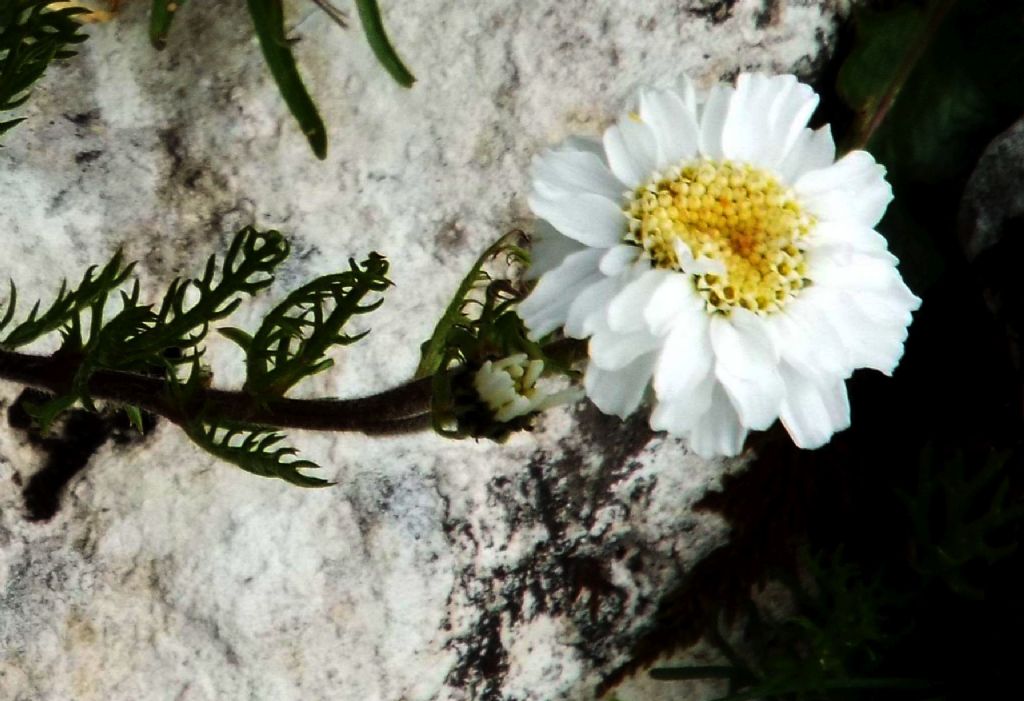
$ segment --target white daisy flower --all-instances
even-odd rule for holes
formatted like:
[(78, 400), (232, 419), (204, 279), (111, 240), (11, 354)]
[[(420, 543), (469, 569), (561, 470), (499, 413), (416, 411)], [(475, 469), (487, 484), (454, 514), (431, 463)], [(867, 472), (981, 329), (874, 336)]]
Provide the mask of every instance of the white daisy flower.
[(675, 89), (642, 89), (634, 109), (605, 131), (602, 142), (574, 138), (534, 159), (530, 208), (540, 218), (531, 273), (540, 280), (518, 311), (535, 339), (563, 327), (566, 336), (591, 339), (584, 389), (601, 411), (625, 417), (635, 411), (653, 387), (652, 428), (682, 436), (700, 456), (735, 455), (741, 451), (748, 431), (765, 429), (780, 418), (797, 446), (816, 449), (850, 423), (845, 381), (857, 367), (891, 373), (901, 357), (911, 315), (921, 302), (903, 283), (884, 238), (874, 230), (892, 197), (884, 169), (865, 151), (854, 151), (837, 160), (829, 126), (814, 131), (806, 127), (819, 99), (813, 90), (791, 75), (742, 74), (734, 87), (718, 85), (701, 101), (686, 79)]

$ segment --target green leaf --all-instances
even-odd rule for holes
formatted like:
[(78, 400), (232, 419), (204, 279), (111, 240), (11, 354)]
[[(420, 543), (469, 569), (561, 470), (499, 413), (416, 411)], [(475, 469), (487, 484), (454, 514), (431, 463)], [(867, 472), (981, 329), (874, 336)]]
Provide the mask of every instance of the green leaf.
[(153, 0), (150, 16), (150, 41), (155, 48), (162, 50), (166, 45), (166, 38), (173, 20), (177, 13), (188, 0)]
[(378, 60), (396, 82), (406, 88), (410, 87), (415, 83), (416, 79), (399, 58), (385, 31), (379, 7), (376, 0), (356, 0), (358, 11), (369, 45)]
[(321, 160), (327, 156), (327, 138), (325, 126), (301, 78), (284, 29), (284, 14), (281, 0), (248, 0), (248, 6), (265, 59), (282, 96), (309, 142), (314, 154)]
[(857, 43), (840, 70), (837, 87), (842, 98), (859, 113), (858, 148), (868, 137), (867, 147), (898, 178), (930, 183), (950, 178), (972, 167), (978, 149), (1024, 111), (1024, 28), (1018, 3), (1001, 0), (933, 0), (924, 12), (906, 1), (886, 11), (861, 10), (856, 17)]
[[(40, 78), (52, 62), (74, 56), (75, 52), (68, 48), (86, 40), (86, 35), (80, 32), (80, 25), (75, 19), (75, 15), (87, 12), (84, 8), (49, 9), (50, 0), (9, 0), (0, 5), (0, 112), (12, 110), (23, 105), (28, 98), (30, 86)], [(0, 122), (0, 136), (17, 125), (23, 119), (13, 119)]]
[(129, 420), (132, 426), (141, 434), (145, 431), (141, 410), (137, 406), (131, 405), (124, 405), (122, 408)]
[[(26, 319), (15, 327), (0, 343), (1, 348), (13, 349), (31, 342), (76, 320), (81, 312), (89, 308), (99, 300), (103, 300), (126, 280), (134, 268), (134, 263), (122, 265), (122, 253), (118, 251), (103, 269), (97, 275), (95, 266), (88, 269), (78, 287), (69, 291), (64, 280), (55, 298), (47, 310), (39, 315), (39, 301), (34, 306)], [(13, 314), (15, 299), (13, 293), (6, 313), (8, 317)]]
[(38, 404), (30, 402), (26, 403), (25, 409), (39, 427), (42, 434), (48, 433), (54, 422), (60, 415), (74, 406), (78, 401), (78, 397), (73, 394), (69, 394), (56, 397), (42, 404)]
[(217, 329), (219, 333), (238, 345), (244, 352), (248, 353), (253, 341), (252, 335), (239, 328), (231, 327), (222, 327)]
[(528, 253), (514, 243), (523, 235), (518, 230), (501, 237), (485, 250), (478, 258), (460, 284), (447, 308), (435, 327), (430, 339), (423, 344), (421, 352), (421, 359), (415, 374), (416, 379), (436, 374), (443, 367), (453, 331), (468, 320), (464, 311), (469, 294), (481, 284), (486, 284), (491, 278), (482, 270), (486, 263), (503, 253), (517, 257), (521, 261), (529, 261)]
[(350, 259), (350, 271), (319, 278), (293, 292), (267, 315), (256, 333), (248, 343), (246, 389), (257, 396), (281, 396), (301, 379), (328, 369), (333, 363), (325, 354), (334, 345), (347, 345), (358, 341), (366, 333), (353, 335), (342, 333), (342, 329), (354, 315), (369, 313), (379, 307), (383, 300), (362, 304), (363, 298), (372, 293), (381, 293), (392, 284), (387, 278), (388, 262), (373, 252), (361, 265)]
[[(246, 226), (236, 234), (219, 268), (215, 256), (210, 256), (202, 277), (185, 281), (179, 279), (172, 282), (158, 310), (152, 313), (149, 306), (145, 307), (147, 313), (123, 321), (124, 337), (108, 336), (108, 351), (101, 360), (105, 366), (121, 369), (141, 370), (158, 368), (167, 363), (179, 365), (190, 362), (193, 356), (202, 354), (201, 343), (205, 339), (210, 323), (228, 316), (239, 306), (244, 295), (254, 295), (273, 283), (275, 270), (289, 255), (290, 247), (282, 235), (274, 230), (263, 232)], [(198, 296), (198, 300), (190, 304), (188, 300), (190, 290)], [(167, 357), (170, 350), (175, 357)], [(133, 330), (131, 322), (138, 323)]]
[(264, 477), (281, 479), (299, 487), (316, 488), (331, 486), (333, 482), (303, 474), (298, 470), (318, 468), (316, 464), (308, 460), (295, 458), (297, 451), (293, 448), (279, 445), (285, 438), (284, 434), (259, 428), (223, 426), (199, 419), (186, 423), (183, 427), (190, 439), (204, 450), (220, 459), (233, 464), (252, 474)]

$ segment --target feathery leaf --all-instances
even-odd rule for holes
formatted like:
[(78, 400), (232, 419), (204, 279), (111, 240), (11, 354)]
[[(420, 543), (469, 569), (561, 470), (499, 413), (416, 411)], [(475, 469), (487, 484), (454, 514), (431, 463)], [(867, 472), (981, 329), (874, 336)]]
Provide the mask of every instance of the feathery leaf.
[(383, 300), (362, 304), (363, 298), (372, 293), (381, 293), (392, 284), (387, 278), (388, 263), (383, 257), (373, 253), (361, 265), (350, 259), (350, 271), (319, 278), (293, 292), (267, 315), (257, 333), (249, 341), (236, 330), (228, 331), (227, 335), (240, 344), (247, 344), (247, 374), (246, 389), (257, 396), (281, 396), (301, 379), (328, 369), (334, 363), (325, 355), (332, 346), (352, 344), (366, 334), (347, 335), (341, 331), (353, 316), (368, 313), (379, 307)]
[[(75, 15), (87, 12), (82, 8), (51, 9), (49, 0), (10, 0), (0, 4), (0, 112), (12, 110), (24, 104), (28, 99), (30, 86), (39, 79), (54, 60), (66, 59), (76, 54), (69, 47), (87, 40), (86, 34), (80, 33), (81, 26), (75, 19)], [(0, 122), (0, 135), (17, 125), (23, 117)]]

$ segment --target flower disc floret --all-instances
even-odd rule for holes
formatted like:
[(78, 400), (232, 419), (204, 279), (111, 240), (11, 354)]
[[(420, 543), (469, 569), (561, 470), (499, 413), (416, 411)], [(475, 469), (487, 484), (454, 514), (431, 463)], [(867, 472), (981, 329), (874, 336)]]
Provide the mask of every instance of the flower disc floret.
[(626, 240), (641, 246), (655, 267), (684, 272), (676, 249), (685, 244), (693, 258), (704, 257), (721, 264), (722, 273), (696, 273), (692, 279), (709, 312), (729, 313), (736, 306), (761, 314), (777, 311), (807, 283), (803, 243), (814, 223), (814, 218), (802, 210), (792, 190), (781, 184), (772, 174), (752, 166), (728, 161), (703, 160), (674, 166), (663, 175), (658, 173), (631, 194), (624, 209), (629, 219)]

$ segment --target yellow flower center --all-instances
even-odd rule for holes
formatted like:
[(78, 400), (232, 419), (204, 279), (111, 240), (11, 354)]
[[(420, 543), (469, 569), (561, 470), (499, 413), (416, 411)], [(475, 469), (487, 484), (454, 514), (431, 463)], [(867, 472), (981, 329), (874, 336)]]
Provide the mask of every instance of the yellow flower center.
[(688, 248), (694, 259), (708, 258), (719, 264), (720, 272), (693, 272), (695, 286), (706, 302), (706, 311), (728, 313), (737, 306), (762, 314), (777, 311), (807, 284), (803, 242), (815, 219), (801, 209), (792, 191), (766, 172), (748, 165), (724, 161), (702, 160), (673, 167), (665, 174), (657, 173), (630, 196), (624, 208), (629, 220), (629, 231), (625, 240), (643, 247), (656, 267), (677, 270), (685, 268), (676, 249), (680, 242)]

